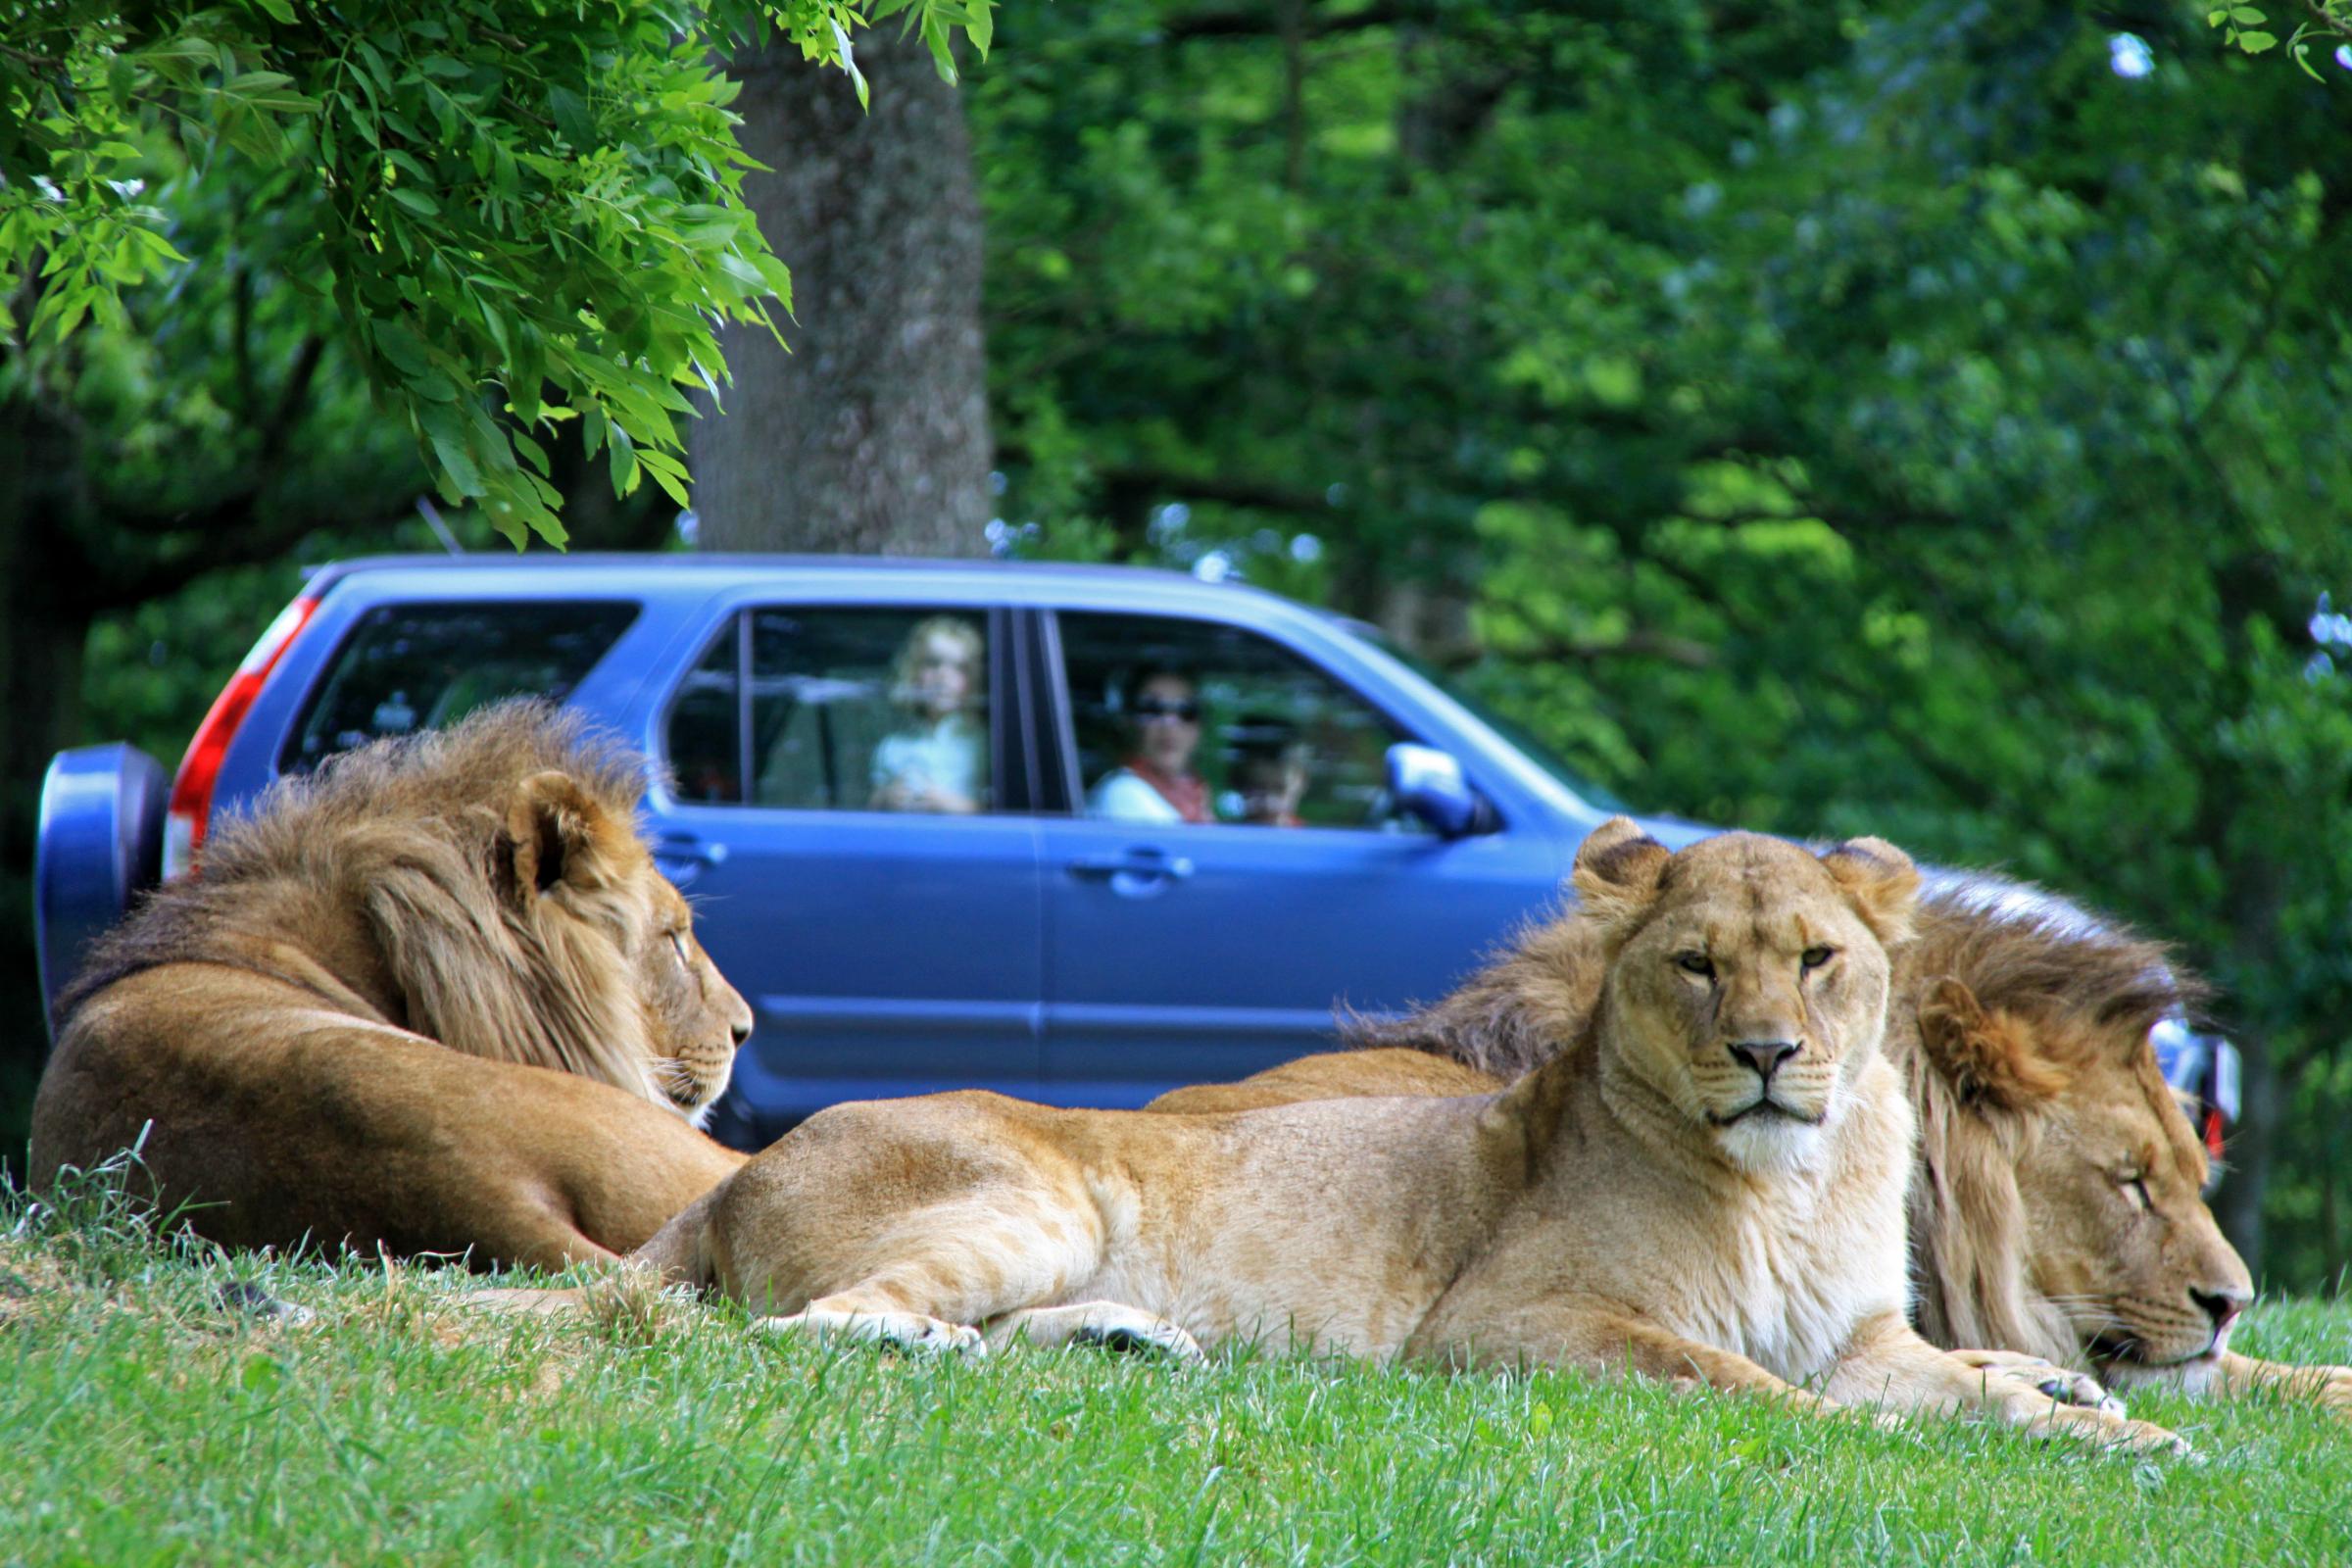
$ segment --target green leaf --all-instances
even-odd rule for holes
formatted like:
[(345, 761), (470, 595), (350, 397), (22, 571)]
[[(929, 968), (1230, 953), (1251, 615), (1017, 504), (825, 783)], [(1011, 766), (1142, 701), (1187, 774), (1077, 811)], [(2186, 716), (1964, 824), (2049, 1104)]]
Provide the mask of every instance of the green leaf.
[(452, 501), (483, 495), (485, 489), (481, 472), (469, 448), (467, 428), (453, 404), (424, 404), (418, 406), (419, 420), (425, 431), (434, 459), (446, 481), (442, 491)]
[(2240, 31), (2237, 37), (2238, 44), (2247, 54), (2259, 54), (2276, 46), (2278, 41), (2275, 35), (2261, 30)]
[(189, 259), (180, 253), (162, 232), (142, 224), (132, 226), (129, 231), (133, 238), (157, 260), (176, 264), (185, 264)]
[(394, 200), (410, 211), (423, 217), (437, 217), (440, 211), (439, 205), (433, 197), (413, 187), (403, 185), (392, 187), (389, 193)]
[(509, 330), (503, 315), (488, 301), (477, 297), (476, 306), (502, 359), (511, 361), (513, 357)]
[(612, 484), (616, 495), (625, 496), (633, 494), (640, 481), (640, 470), (633, 444), (626, 430), (616, 422), (609, 428), (609, 467)]
[(576, 152), (588, 152), (596, 149), (600, 142), (587, 103), (577, 94), (563, 86), (553, 86), (548, 93), (549, 107), (560, 131)]
[(792, 286), (791, 275), (785, 264), (771, 254), (764, 253), (749, 259), (767, 289), (776, 299), (787, 316), (792, 312)]
[(289, 0), (249, 0), (280, 24), (291, 26), (296, 24), (296, 15)]
[(378, 349), (404, 377), (419, 377), (430, 369), (430, 361), (420, 341), (407, 326), (397, 320), (379, 319), (372, 323), (371, 330)]
[(636, 455), (641, 466), (681, 509), (690, 505), (686, 469), (674, 457), (649, 449), (640, 449)]

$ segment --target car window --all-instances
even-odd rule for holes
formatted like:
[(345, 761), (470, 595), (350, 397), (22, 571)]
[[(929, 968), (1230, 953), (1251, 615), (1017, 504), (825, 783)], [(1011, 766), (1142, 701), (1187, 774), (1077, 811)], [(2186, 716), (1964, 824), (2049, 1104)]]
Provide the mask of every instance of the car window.
[(979, 612), (859, 608), (761, 608), (738, 616), (682, 682), (669, 710), (665, 745), (680, 799), (691, 802), (795, 808), (966, 813), (995, 808), (986, 618)]
[(1417, 820), (1392, 810), (1385, 785), (1387, 748), (1410, 737), (1358, 695), (1277, 643), (1234, 626), (1167, 617), (1063, 612), (1058, 618), (1086, 815), (1114, 820), (1250, 824), (1274, 827), (1423, 831)]
[(298, 716), (279, 759), (281, 772), (306, 773), (331, 756), (379, 738), (449, 725), (481, 706), (514, 695), (541, 695), (562, 703), (635, 619), (641, 607), (633, 602), (469, 602), (387, 604), (365, 612), (345, 638)]

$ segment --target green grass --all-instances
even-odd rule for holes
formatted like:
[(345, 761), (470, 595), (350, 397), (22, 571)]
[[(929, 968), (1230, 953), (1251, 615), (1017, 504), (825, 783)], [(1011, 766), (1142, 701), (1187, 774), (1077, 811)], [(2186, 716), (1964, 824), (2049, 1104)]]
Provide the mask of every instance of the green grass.
[[(485, 1321), (454, 1304), (480, 1281), (458, 1272), (223, 1256), (191, 1243), (160, 1241), (100, 1183), (43, 1214), (0, 1198), (0, 1563), (670, 1562), (689, 1563), (2331, 1563), (2352, 1560), (2352, 1422), (2266, 1399), (2222, 1406), (2143, 1394), (2133, 1410), (2193, 1437), (2203, 1462), (2132, 1461), (1957, 1423), (1887, 1434), (1856, 1421), (1807, 1420), (1747, 1400), (1544, 1375), (1500, 1380), (1264, 1357), (1187, 1367), (1087, 1351), (1017, 1350), (977, 1364), (752, 1340), (727, 1308), (683, 1309), (666, 1325)], [(2352, 1304), (2292, 1301), (2262, 1308), (2247, 1330), (2249, 1349), (2294, 1360), (2352, 1360)], [(218, 1305), (222, 1285), (241, 1279), (317, 1309), (309, 1327), (264, 1327)]]

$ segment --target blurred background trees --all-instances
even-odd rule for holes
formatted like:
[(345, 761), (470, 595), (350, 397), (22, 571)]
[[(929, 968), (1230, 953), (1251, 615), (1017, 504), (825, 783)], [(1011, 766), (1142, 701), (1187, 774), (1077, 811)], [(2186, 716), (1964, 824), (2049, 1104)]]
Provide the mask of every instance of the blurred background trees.
[[(1798, 835), (1881, 832), (1924, 857), (2037, 877), (2168, 937), (2220, 986), (2216, 1014), (2249, 1052), (2251, 1100), (2217, 1205), (2262, 1274), (2309, 1289), (2352, 1258), (2352, 73), (2326, 47), (2249, 57), (2185, 5), (1666, 4), (1558, 8), (1460, 0), (1102, 0), (1001, 10), (996, 50), (962, 87), (983, 218), (988, 406), (997, 451), (989, 541), (1005, 554), (1152, 562), (1260, 582), (1369, 619), (1468, 681), (1604, 787), (1646, 808)], [(290, 550), (175, 598), (101, 604), (86, 642), (79, 736), (132, 735), (170, 761), (252, 635), (292, 590), (294, 562), (373, 546), (422, 484), (408, 438), (387, 444), (349, 365), (324, 348), (309, 367), (308, 421), (282, 454)], [(40, 472), (90, 497), (94, 552), (198, 549), (140, 530), (141, 485), (236, 486), (263, 461), (272, 392), (304, 368), (301, 333), (284, 328), (237, 383), (232, 354), (149, 333), (132, 394), (82, 408), (80, 446), (47, 447)], [(235, 275), (205, 263), (169, 280), (232, 322)], [(674, 509), (639, 494), (612, 537), (659, 537)], [(572, 522), (605, 476), (577, 459), (559, 464)], [(6, 442), (60, 411), (0, 397)], [(491, 535), (470, 514), (450, 521), (475, 547)]]

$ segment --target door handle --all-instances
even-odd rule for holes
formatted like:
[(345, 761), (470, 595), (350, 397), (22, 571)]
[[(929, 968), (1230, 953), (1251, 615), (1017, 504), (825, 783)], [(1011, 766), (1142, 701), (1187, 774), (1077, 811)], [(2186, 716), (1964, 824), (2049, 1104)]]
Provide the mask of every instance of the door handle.
[(1196, 867), (1189, 857), (1173, 856), (1155, 848), (1139, 848), (1104, 856), (1077, 858), (1066, 863), (1067, 872), (1082, 879), (1106, 880), (1114, 893), (1131, 898), (1153, 896), (1192, 876)]

